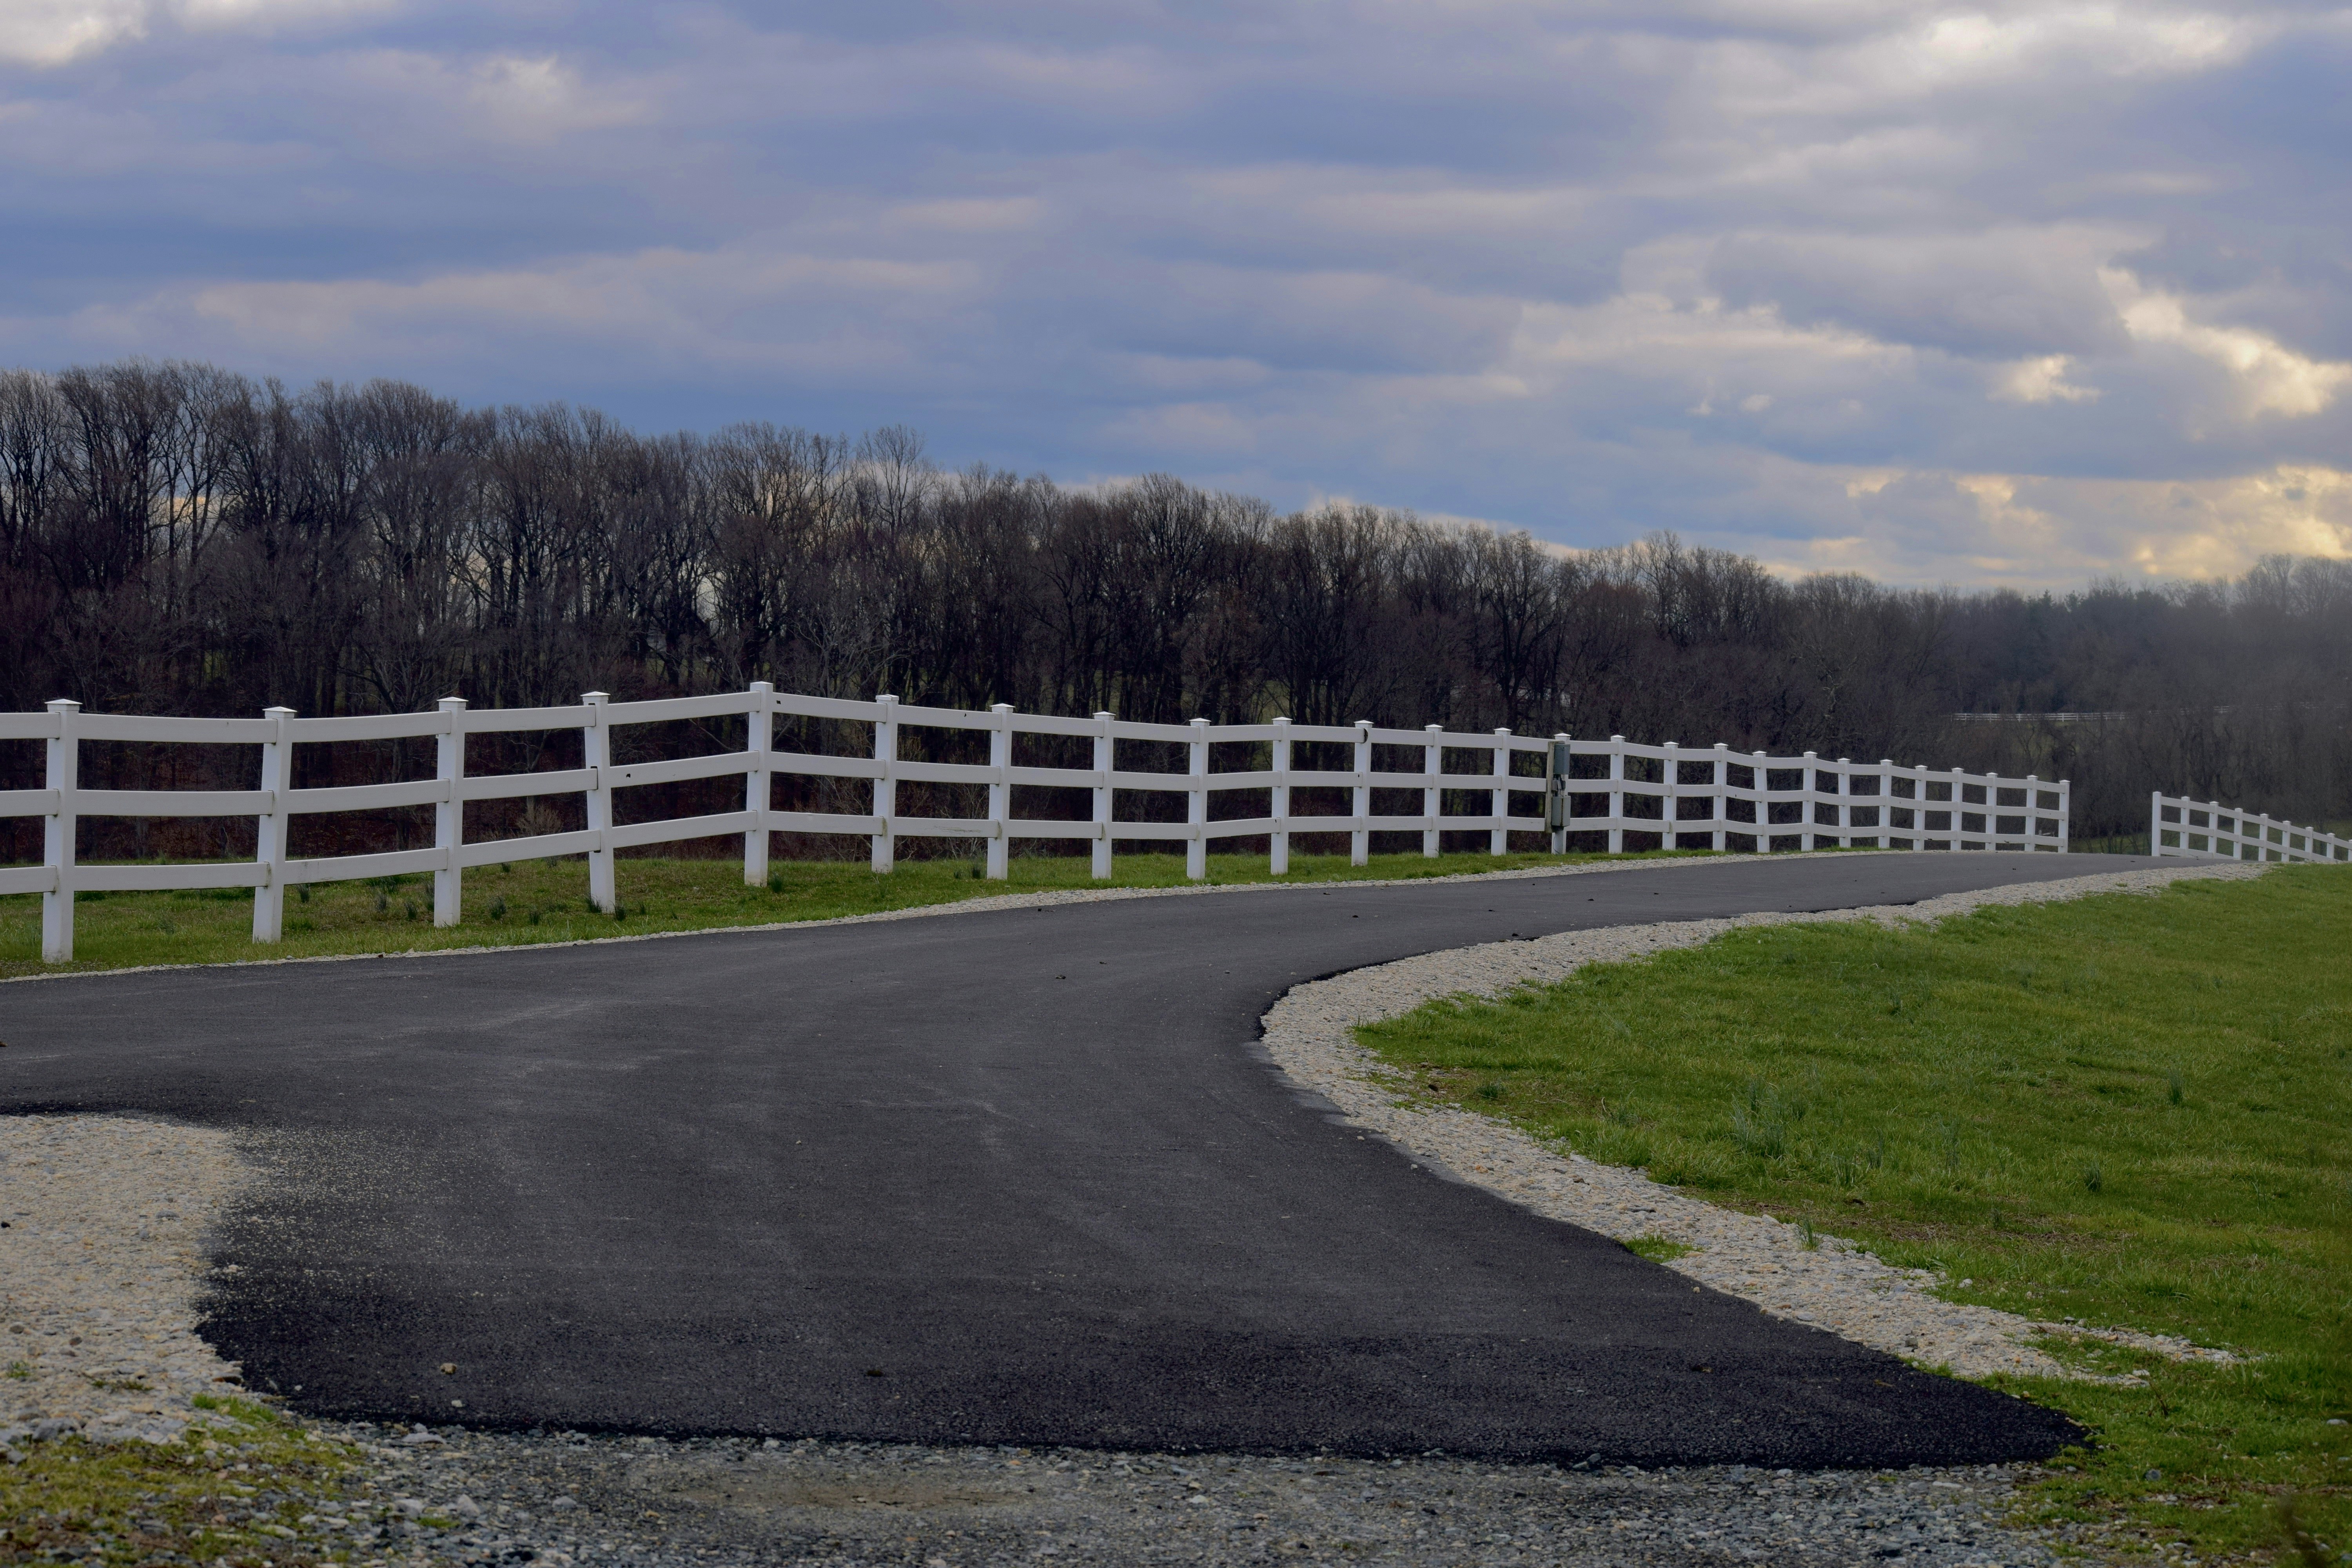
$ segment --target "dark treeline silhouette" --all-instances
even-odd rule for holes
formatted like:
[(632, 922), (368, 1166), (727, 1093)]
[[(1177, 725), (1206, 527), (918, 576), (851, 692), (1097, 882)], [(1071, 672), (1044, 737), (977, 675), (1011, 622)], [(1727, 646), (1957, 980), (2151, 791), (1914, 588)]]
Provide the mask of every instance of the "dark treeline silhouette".
[[(203, 364), (132, 363), (0, 375), (0, 697), (11, 710), (71, 696), (95, 710), (244, 715), (278, 703), (310, 715), (419, 710), (449, 694), (494, 707), (709, 691), (763, 679), (793, 691), (1169, 720), (1272, 717), (1665, 739), (2072, 777), (2079, 837), (2145, 829), (2147, 790), (2160, 786), (2315, 820), (2352, 810), (2352, 562), (2273, 558), (2237, 582), (2151, 587), (2103, 584), (2064, 597), (1891, 589), (1849, 574), (1777, 579), (1754, 561), (1663, 536), (1588, 553), (1359, 505), (1290, 513), (1160, 477), (1090, 490), (981, 468), (942, 473), (900, 426), (850, 440), (748, 423), (712, 434), (645, 436), (565, 405), (475, 410), (400, 382), (289, 391)], [(0, 788), (35, 782), (37, 747), (2, 746)], [(2084, 721), (1957, 722), (1955, 713), (2105, 714)], [(100, 773), (124, 779), (158, 763), (121, 747)]]

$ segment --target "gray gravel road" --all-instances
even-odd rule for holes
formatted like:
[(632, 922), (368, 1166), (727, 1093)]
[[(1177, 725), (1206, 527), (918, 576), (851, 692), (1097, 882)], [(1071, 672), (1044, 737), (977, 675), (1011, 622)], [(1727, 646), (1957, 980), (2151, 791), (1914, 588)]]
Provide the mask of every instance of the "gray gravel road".
[(627, 1432), (1280, 1453), (1788, 1466), (1987, 1463), (2050, 1454), (2070, 1432), (2050, 1413), (1765, 1316), (1593, 1237), (1430, 1173), (1300, 1098), (1253, 1046), (1256, 1017), (1297, 981), (1421, 952), (1585, 927), (1780, 909), (1840, 909), (2085, 871), (2081, 858), (1882, 856), (1643, 868), (1572, 877), (1148, 900), (490, 954), (133, 973), (0, 986), (5, 1108), (148, 1111), (240, 1129), (278, 1165), (227, 1228), (207, 1334), (261, 1386), (312, 1415)]

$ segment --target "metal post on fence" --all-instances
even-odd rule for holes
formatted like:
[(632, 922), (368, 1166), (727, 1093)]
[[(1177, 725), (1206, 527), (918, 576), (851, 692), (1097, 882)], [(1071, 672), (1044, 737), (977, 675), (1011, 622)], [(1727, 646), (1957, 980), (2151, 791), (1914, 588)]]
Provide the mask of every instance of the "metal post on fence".
[(273, 723), (273, 738), (262, 744), (259, 788), (270, 796), (267, 806), (257, 816), (256, 858), (263, 879), (256, 886), (252, 936), (255, 942), (275, 942), (282, 940), (286, 868), (289, 858), (288, 833), (290, 818), (287, 795), (292, 785), (292, 743), (288, 721), (296, 714), (290, 708), (274, 706), (264, 710), (264, 718)]
[(754, 702), (747, 716), (747, 759), (745, 808), (753, 819), (744, 837), (744, 879), (746, 886), (763, 886), (768, 877), (770, 840), (767, 820), (772, 803), (770, 764), (772, 750), (774, 703), (772, 683), (756, 680), (748, 687)]
[(436, 927), (456, 927), (461, 920), (462, 872), (458, 856), (463, 838), (465, 738), (461, 717), (468, 706), (466, 699), (453, 697), (440, 700), (437, 707), (447, 717), (446, 728), (436, 738), (436, 776), (445, 788), (436, 808), (436, 844), (443, 861), (434, 877), (434, 922)]
[(992, 879), (1005, 879), (1009, 877), (1007, 828), (1009, 824), (1011, 748), (1012, 738), (1011, 719), (1013, 710), (1010, 704), (997, 703), (990, 708), (995, 722), (990, 736), (990, 764), (994, 776), (988, 787), (988, 806), (992, 833), (986, 848), (986, 877)]
[(1498, 728), (1494, 732), (1496, 737), (1491, 772), (1496, 786), (1491, 790), (1490, 811), (1496, 825), (1490, 829), (1490, 855), (1500, 857), (1508, 854), (1508, 829), (1507, 824), (1509, 793), (1507, 783), (1510, 773), (1510, 750), (1508, 742), (1513, 731), (1507, 728)]
[(895, 847), (892, 831), (896, 807), (896, 770), (898, 760), (898, 726), (895, 711), (898, 700), (895, 695), (878, 694), (876, 700), (882, 711), (874, 723), (874, 755), (879, 770), (873, 787), (873, 809), (877, 829), (872, 839), (871, 869), (877, 874), (891, 872), (895, 864)]
[(1430, 821), (1423, 834), (1423, 852), (1425, 858), (1437, 858), (1440, 853), (1439, 828), (1434, 825), (1442, 811), (1441, 795), (1437, 781), (1443, 771), (1443, 748), (1438, 738), (1444, 733), (1442, 725), (1431, 724), (1423, 731), (1431, 738), (1424, 745), (1423, 770), (1426, 779), (1423, 794), (1423, 815)]
[[(1357, 781), (1353, 788), (1351, 816), (1360, 824), (1370, 817), (1371, 789), (1369, 782), (1372, 764), (1371, 720), (1360, 720), (1357, 721), (1358, 739), (1353, 745), (1353, 770)], [(1368, 829), (1360, 827), (1350, 832), (1350, 863), (1357, 866), (1368, 865), (1370, 834)]]
[(1290, 814), (1290, 785), (1287, 782), (1292, 762), (1292, 743), (1287, 733), (1291, 721), (1287, 717), (1276, 717), (1273, 721), (1277, 735), (1271, 744), (1270, 763), (1275, 780), (1271, 789), (1270, 812), (1274, 824), (1270, 837), (1270, 875), (1286, 876), (1289, 868), (1289, 836), (1286, 826)]
[(1612, 826), (1608, 830), (1607, 849), (1610, 854), (1622, 853), (1624, 831), (1622, 826), (1623, 813), (1624, 738), (1621, 733), (1610, 737), (1609, 770), (1607, 776), (1611, 788), (1608, 793), (1608, 812)]
[(604, 912), (612, 913), (616, 906), (616, 880), (614, 852), (608, 841), (613, 820), (610, 776), (612, 766), (611, 731), (606, 711), (610, 694), (593, 690), (581, 699), (590, 711), (583, 729), (583, 765), (592, 776), (584, 795), (586, 826), (593, 837), (588, 855), (590, 903)]
[(1207, 874), (1205, 833), (1209, 744), (1206, 736), (1210, 721), (1204, 718), (1191, 720), (1192, 740), (1188, 742), (1189, 779), (1187, 821), (1192, 829), (1186, 854), (1186, 877), (1194, 880), (1204, 879)]
[(46, 789), (55, 796), (44, 821), (44, 860), (51, 874), (52, 886), (42, 896), (42, 953), (45, 963), (64, 963), (72, 959), (74, 942), (74, 875), (78, 815), (77, 809), (79, 743), (75, 729), (81, 704), (74, 700), (54, 700), (46, 706), (58, 720), (58, 734), (46, 741)]
[(1112, 874), (1113, 842), (1111, 837), (1113, 793), (1110, 782), (1115, 755), (1115, 743), (1111, 731), (1112, 713), (1099, 710), (1093, 715), (1098, 730), (1093, 740), (1093, 769), (1097, 781), (1093, 789), (1093, 819), (1098, 832), (1091, 846), (1092, 859), (1091, 875), (1096, 879), (1108, 879)]

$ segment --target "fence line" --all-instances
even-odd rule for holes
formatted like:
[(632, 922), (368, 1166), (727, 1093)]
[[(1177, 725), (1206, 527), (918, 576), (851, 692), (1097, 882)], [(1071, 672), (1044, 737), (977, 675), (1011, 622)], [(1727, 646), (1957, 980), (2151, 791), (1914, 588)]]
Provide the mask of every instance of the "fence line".
[[(1419, 832), (1423, 855), (1436, 856), (1442, 832), (1485, 831), (1491, 855), (1507, 853), (1510, 833), (1548, 834), (1557, 853), (1572, 835), (1600, 835), (1611, 853), (1625, 850), (1630, 835), (1667, 848), (1780, 850), (1841, 847), (1951, 851), (2067, 849), (2069, 784), (1948, 770), (1663, 745), (1373, 725), (1151, 723), (1015, 713), (1005, 704), (977, 711), (780, 693), (761, 681), (740, 693), (622, 703), (593, 691), (575, 706), (477, 711), (455, 697), (423, 713), (306, 719), (280, 707), (247, 720), (84, 714), (76, 701), (51, 701), (45, 712), (0, 714), (0, 739), (47, 742), (47, 788), (0, 793), (0, 816), (45, 817), (43, 865), (0, 868), (0, 894), (42, 893), (44, 959), (71, 958), (75, 892), (254, 887), (254, 940), (280, 940), (288, 886), (432, 872), (436, 925), (458, 923), (464, 870), (487, 864), (584, 854), (591, 901), (608, 912), (615, 906), (614, 853), (620, 849), (741, 834), (746, 883), (764, 882), (772, 833), (867, 836), (874, 871), (889, 871), (902, 838), (985, 839), (987, 876), (1003, 879), (1013, 839), (1087, 842), (1095, 878), (1108, 878), (1115, 842), (1183, 842), (1190, 878), (1203, 878), (1211, 841), (1266, 837), (1273, 872), (1286, 872), (1294, 834), (1348, 834), (1353, 861), (1365, 863), (1372, 833)], [(254, 861), (205, 864), (77, 865), (76, 825), (79, 816), (252, 816), (257, 822)], [(260, 784), (253, 790), (85, 790), (77, 786), (79, 747), (83, 741), (257, 745)], [(387, 853), (295, 859), (288, 850), (295, 816), (434, 805), (434, 846)], [(429, 737), (437, 739), (434, 777), (331, 788), (290, 788), (295, 745)], [(616, 766), (611, 732), (625, 725), (728, 717), (748, 721), (743, 751)], [(613, 796), (620, 789), (735, 774), (746, 781), (743, 810), (616, 826)], [(467, 775), (465, 737), (572, 728), (582, 731), (583, 765), (573, 770)], [(578, 794), (584, 797), (584, 829), (467, 842), (462, 820), (467, 802)], [(870, 725), (871, 756), (776, 752), (772, 726), (777, 715)], [(777, 775), (870, 781), (869, 813), (776, 810), (772, 787)], [(988, 816), (969, 819), (901, 814), (896, 796), (900, 782), (986, 786)], [(925, 727), (988, 734), (987, 764), (933, 763), (900, 757), (901, 731)], [(1013, 742), (1021, 734), (1091, 740), (1091, 768), (1018, 765)], [(1091, 813), (1080, 820), (1014, 816), (1012, 792), (1024, 787), (1090, 791)], [(1117, 766), (1120, 742), (1184, 745), (1188, 767), (1180, 774)], [(1158, 823), (1114, 816), (1119, 792), (1183, 795), (1185, 821)], [(1212, 746), (1265, 746), (1266, 768), (1212, 773)], [(1211, 817), (1212, 795), (1256, 791), (1267, 799), (1264, 816)], [(1297, 789), (1348, 791), (1346, 815), (1293, 813)], [(1349, 767), (1296, 766), (1297, 746), (1349, 746)], [(1376, 748), (1412, 748), (1418, 766), (1376, 768)], [(1375, 794), (1417, 794), (1417, 811), (1376, 812)], [(1485, 810), (1446, 812), (1444, 792), (1472, 792)], [(1448, 770), (1447, 753), (1473, 753), (1471, 772)], [(1513, 815), (1513, 795), (1535, 795), (1536, 812)]]
[(2289, 862), (2352, 861), (2352, 839), (2256, 813), (2244, 813), (2214, 802), (2200, 802), (2152, 793), (2150, 846), (2154, 856), (2186, 858), (2213, 857), (2248, 861)]

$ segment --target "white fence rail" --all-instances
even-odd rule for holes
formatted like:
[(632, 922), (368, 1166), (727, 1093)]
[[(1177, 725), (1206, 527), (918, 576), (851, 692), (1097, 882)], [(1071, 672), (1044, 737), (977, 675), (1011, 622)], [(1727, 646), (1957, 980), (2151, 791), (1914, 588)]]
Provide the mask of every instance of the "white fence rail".
[[(47, 742), (46, 788), (0, 793), (0, 816), (45, 817), (44, 864), (0, 868), (0, 894), (43, 894), (43, 957), (70, 959), (76, 891), (254, 887), (254, 940), (281, 938), (285, 889), (301, 884), (432, 872), (436, 925), (458, 923), (464, 870), (487, 864), (585, 854), (591, 901), (614, 908), (615, 850), (740, 834), (747, 884), (764, 882), (773, 832), (867, 836), (874, 870), (888, 871), (901, 838), (984, 839), (987, 875), (1003, 879), (1013, 839), (1087, 842), (1095, 877), (1108, 879), (1117, 841), (1181, 841), (1197, 879), (1212, 841), (1268, 837), (1272, 870), (1286, 871), (1292, 834), (1349, 834), (1354, 861), (1366, 860), (1372, 833), (1419, 833), (1423, 854), (1437, 855), (1440, 832), (1486, 832), (1490, 854), (1507, 853), (1509, 834), (1604, 834), (1609, 851), (1622, 850), (1628, 834), (1655, 836), (1664, 848), (2064, 850), (2068, 841), (2068, 784), (1875, 763), (1602, 741), (1351, 725), (1151, 723), (1020, 714), (1001, 704), (984, 712), (778, 693), (763, 681), (740, 693), (625, 703), (590, 692), (578, 706), (476, 711), (453, 697), (429, 713), (308, 719), (277, 707), (252, 720), (95, 715), (60, 700), (40, 713), (0, 714), (0, 739)], [(79, 747), (84, 741), (257, 745), (259, 787), (227, 791), (106, 791), (78, 786)], [(257, 827), (254, 861), (204, 864), (77, 864), (76, 828), (79, 816), (253, 816)], [(292, 858), (289, 829), (295, 816), (433, 805), (436, 835), (432, 847), (325, 858)], [(295, 745), (429, 737), (438, 742), (434, 777), (315, 790), (289, 788)], [(611, 734), (624, 725), (735, 717), (747, 720), (744, 751), (615, 766)], [(580, 729), (584, 765), (569, 771), (469, 775), (464, 767), (467, 735)], [(618, 790), (730, 775), (746, 781), (742, 811), (618, 825), (612, 807)], [(467, 801), (583, 795), (584, 829), (468, 842), (462, 828)], [(775, 809), (772, 782), (779, 775), (871, 781), (871, 811), (856, 814)], [(772, 746), (778, 715), (870, 725), (871, 755), (781, 752)], [(986, 786), (987, 816), (960, 818), (902, 814), (896, 795), (902, 782)], [(988, 733), (986, 765), (902, 759), (901, 731), (923, 727)], [(1090, 791), (1090, 815), (1075, 820), (1013, 816), (1012, 792), (1024, 787)], [(1023, 735), (1090, 740), (1090, 767), (1020, 766), (1013, 744)], [(1119, 742), (1176, 743), (1188, 749), (1183, 773), (1119, 767)], [(1120, 792), (1182, 795), (1184, 822), (1115, 818)], [(1212, 746), (1262, 745), (1266, 767), (1212, 773)], [(1345, 814), (1294, 815), (1293, 790), (1347, 791)], [(1213, 796), (1261, 791), (1264, 816), (1212, 817)], [(1294, 767), (1296, 746), (1348, 746), (1348, 767)], [(1484, 811), (1445, 811), (1444, 795), (1466, 790)], [(1410, 765), (1375, 767), (1381, 748), (1409, 748)], [(1521, 756), (1542, 761), (1548, 777), (1516, 771)]]
[(2157, 857), (2214, 858), (2248, 861), (2291, 862), (2352, 861), (2352, 839), (2254, 813), (2238, 811), (2216, 802), (2200, 802), (2152, 794), (2150, 852)]

